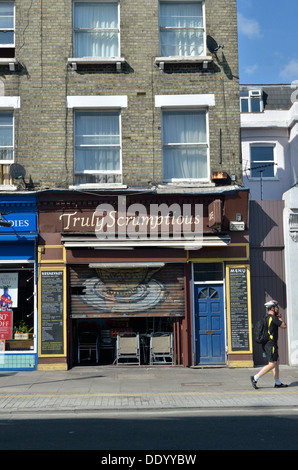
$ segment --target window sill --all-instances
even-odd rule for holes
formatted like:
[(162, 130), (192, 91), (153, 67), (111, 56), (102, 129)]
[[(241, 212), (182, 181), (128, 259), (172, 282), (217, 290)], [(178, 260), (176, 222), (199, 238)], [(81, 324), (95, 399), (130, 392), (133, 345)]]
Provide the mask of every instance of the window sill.
[(277, 182), (281, 180), (277, 177), (264, 177), (262, 178), (258, 177), (247, 177), (248, 181), (255, 182), (260, 182), (261, 180), (264, 181)]
[(205, 70), (208, 66), (208, 63), (212, 62), (213, 58), (210, 56), (205, 56), (201, 55), (203, 56), (174, 56), (160, 57), (156, 57), (155, 61), (156, 65), (157, 63), (162, 71), (164, 68), (164, 64), (167, 63), (173, 63), (177, 64), (181, 63), (181, 64), (185, 63), (190, 64), (202, 63)]
[(206, 189), (215, 188), (215, 183), (213, 183), (209, 181), (197, 180), (190, 180), (188, 181), (166, 182), (166, 181), (158, 185), (158, 189), (161, 190), (172, 190), (177, 191), (187, 189)]
[(11, 71), (15, 71), (15, 68), (18, 63), (17, 59), (13, 58), (1, 58), (0, 56), (0, 66), (7, 65), (9, 66), (9, 70)]
[(94, 190), (101, 189), (126, 189), (128, 185), (124, 185), (120, 183), (88, 183), (86, 184), (81, 184), (69, 186), (69, 189), (74, 190), (79, 189), (89, 189), (87, 190), (96, 189)]
[(68, 63), (71, 64), (73, 70), (77, 70), (77, 66), (80, 65), (109, 64), (115, 64), (117, 72), (121, 70), (121, 65), (125, 62), (125, 58), (121, 57), (82, 57), (80, 58), (68, 58)]
[(13, 185), (5, 184), (0, 184), (0, 192), (3, 191), (17, 191), (17, 187)]

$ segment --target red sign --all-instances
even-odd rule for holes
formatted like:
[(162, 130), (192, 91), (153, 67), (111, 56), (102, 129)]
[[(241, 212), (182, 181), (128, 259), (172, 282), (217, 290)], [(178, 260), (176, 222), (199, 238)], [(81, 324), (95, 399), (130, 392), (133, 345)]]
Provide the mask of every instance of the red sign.
[(210, 228), (220, 228), (222, 223), (222, 203), (220, 199), (214, 201), (208, 205), (209, 225)]
[(13, 314), (12, 310), (5, 310), (1, 311), (0, 312), (0, 339), (12, 339), (13, 329)]

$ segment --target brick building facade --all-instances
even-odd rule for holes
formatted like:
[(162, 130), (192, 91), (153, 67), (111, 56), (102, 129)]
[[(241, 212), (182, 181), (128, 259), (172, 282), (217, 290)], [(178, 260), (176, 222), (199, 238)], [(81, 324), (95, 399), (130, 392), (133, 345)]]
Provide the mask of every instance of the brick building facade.
[[(161, 56), (159, 45), (159, 2), (155, 0), (133, 2), (128, 0), (121, 1), (119, 9), (120, 71), (117, 67), (117, 60), (109, 62), (91, 60), (75, 62), (73, 40), (73, 4), (83, 2), (61, 1), (54, 2), (15, 0), (15, 7), (15, 71), (9, 71), (9, 57), (5, 64), (0, 64), (4, 96), (18, 96), (22, 99), (20, 108), (15, 110), (15, 161), (25, 167), (27, 176), (26, 182), (33, 189), (69, 187), (74, 184), (74, 144), (73, 109), (67, 107), (66, 96), (126, 96), (128, 105), (121, 112), (122, 136), (122, 166), (121, 183), (131, 187), (149, 187), (153, 184), (162, 183), (162, 140), (160, 108), (154, 105), (156, 95), (172, 95), (215, 94), (215, 105), (209, 108), (210, 169), (217, 171), (224, 171), (231, 175), (236, 175), (237, 183), (241, 184), (241, 173), (239, 139), (239, 97), (236, 2), (232, 0), (207, 0), (204, 7), (205, 62), (197, 57), (188, 61), (165, 61), (163, 70), (157, 61)], [(224, 48), (213, 54), (207, 47), (214, 48), (214, 44), (224, 45)]]
[[(1, 160), (2, 190), (37, 194), (39, 219), (39, 236), (36, 280), (38, 284), (35, 331), (36, 367), (71, 367), (78, 363), (77, 353), (81, 323), (91, 327), (91, 320), (98, 333), (116, 330), (116, 323), (138, 330), (144, 337), (154, 330), (152, 318), (161, 320), (159, 309), (145, 309), (145, 296), (140, 301), (139, 308), (121, 316), (123, 298), (115, 315), (111, 306), (104, 311), (96, 304), (90, 317), (83, 311), (72, 311), (74, 296), (86, 294), (71, 276), (78, 264), (82, 273), (105, 266), (107, 270), (128, 268), (135, 275), (136, 264), (157, 263), (162, 272), (153, 281), (166, 290), (183, 283), (185, 305), (174, 320), (167, 309), (167, 323), (159, 322), (161, 332), (169, 331), (174, 337), (174, 363), (186, 365), (206, 363), (252, 364), (250, 321), (247, 192), (242, 186), (236, 0), (174, 1), (141, 0), (71, 1), (18, 0), (6, 2), (0, 1), (0, 13), (6, 26), (6, 43), (0, 44), (1, 66), (0, 116), (13, 118), (13, 150)], [(200, 204), (203, 209), (203, 248), (158, 240), (155, 244), (143, 245), (137, 241), (126, 246), (133, 254), (115, 245), (99, 245), (86, 228), (87, 220), (92, 221), (98, 203), (130, 194), (130, 203), (141, 202), (146, 207), (151, 204), (176, 203), (182, 208), (184, 204)], [(42, 304), (43, 279), (51, 279), (50, 272), (58, 272), (57, 283), (62, 290), (63, 327), (55, 339), (45, 340), (54, 335), (54, 320)], [(217, 295), (219, 311), (217, 318), (210, 316), (210, 325), (203, 328), (199, 321), (201, 310), (200, 298), (206, 297), (211, 314), (211, 290)], [(239, 272), (242, 277), (245, 303), (239, 313), (233, 302), (233, 276)], [(168, 263), (182, 263), (183, 280), (172, 280), (164, 287)], [(60, 221), (78, 211), (85, 222), (70, 233)], [(126, 302), (134, 302), (132, 291), (126, 291)], [(148, 292), (154, 285), (147, 280), (145, 284)], [(142, 323), (135, 323), (136, 318), (145, 318)], [(103, 349), (103, 340), (99, 340), (99, 351)], [(90, 271), (84, 283), (95, 274)], [(215, 222), (214, 209), (219, 211)], [(114, 213), (121, 217), (117, 206)]]

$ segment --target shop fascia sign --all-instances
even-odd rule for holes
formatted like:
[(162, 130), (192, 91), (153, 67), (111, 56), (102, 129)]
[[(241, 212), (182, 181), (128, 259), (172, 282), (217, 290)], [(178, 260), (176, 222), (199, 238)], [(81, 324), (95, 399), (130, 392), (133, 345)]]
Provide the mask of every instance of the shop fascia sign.
[(108, 203), (99, 204), (94, 212), (90, 213), (78, 211), (66, 212), (60, 215), (60, 220), (62, 223), (62, 231), (66, 233), (94, 231), (97, 238), (102, 239), (140, 239), (144, 238), (149, 239), (169, 238), (173, 239), (196, 240), (202, 239), (203, 233), (203, 204), (182, 204), (174, 203), (169, 205), (165, 203), (157, 204), (150, 204), (148, 207), (140, 203), (133, 203), (127, 207), (126, 196), (119, 196), (115, 206)]
[(21, 212), (17, 213), (11, 213), (5, 212), (0, 210), (3, 221), (7, 222), (11, 225), (3, 226), (0, 225), (0, 234), (3, 232), (7, 233), (8, 232), (14, 233), (17, 232), (32, 232), (37, 230), (36, 214), (32, 213)]

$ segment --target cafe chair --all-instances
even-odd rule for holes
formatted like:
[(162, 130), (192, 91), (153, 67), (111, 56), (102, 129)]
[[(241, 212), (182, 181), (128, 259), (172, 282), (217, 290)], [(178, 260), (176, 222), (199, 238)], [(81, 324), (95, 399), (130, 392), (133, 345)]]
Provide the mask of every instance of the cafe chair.
[(121, 334), (117, 334), (116, 349), (116, 358), (115, 360), (117, 365), (124, 364), (136, 365), (140, 365), (140, 344), (139, 333), (130, 333), (129, 335)]
[(159, 364), (170, 365), (174, 365), (174, 358), (173, 337), (173, 333), (152, 333), (150, 339), (150, 365)]
[[(80, 333), (78, 337), (78, 363), (80, 364), (82, 360), (91, 360), (92, 358), (92, 351), (96, 351), (95, 352), (96, 363), (98, 364), (99, 360), (98, 343), (98, 335), (90, 332), (83, 332), (85, 333)], [(83, 359), (80, 353), (84, 351), (88, 352), (88, 356)]]

